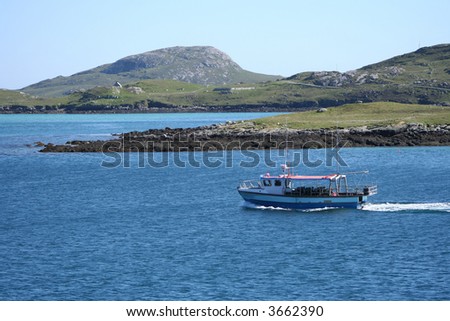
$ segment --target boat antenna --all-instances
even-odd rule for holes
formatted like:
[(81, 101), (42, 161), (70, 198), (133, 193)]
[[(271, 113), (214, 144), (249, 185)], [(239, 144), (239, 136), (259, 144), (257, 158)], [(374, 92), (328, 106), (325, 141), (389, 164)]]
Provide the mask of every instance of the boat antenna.
[(288, 164), (289, 151), (288, 146), (288, 131), (287, 120), (287, 116), (285, 116), (285, 164), (284, 166), (288, 176), (292, 173), (290, 173), (290, 168)]
[[(336, 135), (336, 144), (335, 148), (337, 148), (337, 152), (339, 152), (339, 138), (338, 123), (338, 119), (336, 119), (336, 131), (335, 129)], [(337, 173), (338, 175), (340, 172), (340, 166), (338, 157), (336, 157), (336, 161)]]

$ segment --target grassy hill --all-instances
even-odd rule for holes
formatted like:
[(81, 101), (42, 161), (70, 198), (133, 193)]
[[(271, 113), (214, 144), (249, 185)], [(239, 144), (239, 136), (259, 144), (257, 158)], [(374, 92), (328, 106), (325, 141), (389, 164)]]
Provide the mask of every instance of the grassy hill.
[(351, 87), (356, 85), (375, 84), (392, 85), (390, 84), (426, 86), (426, 85), (438, 88), (446, 88), (450, 90), (450, 84), (446, 83), (450, 80), (450, 44), (443, 44), (434, 46), (421, 48), (414, 52), (398, 56), (351, 71), (341, 73), (333, 71), (329, 72), (308, 72), (300, 73), (288, 78), (290, 80), (302, 81), (303, 83), (320, 86), (341, 87)]
[(363, 67), (357, 70), (341, 73), (333, 71), (329, 72), (305, 72), (297, 74), (286, 79), (300, 86), (308, 86), (321, 89), (335, 89), (338, 97), (351, 97), (365, 102), (374, 101), (395, 101), (407, 103), (434, 104), (449, 104), (450, 90), (450, 44), (443, 44), (430, 47), (425, 47), (416, 51)]
[(251, 121), (257, 126), (261, 128), (282, 128), (286, 126), (293, 129), (324, 129), (361, 127), (366, 126), (369, 128), (391, 126), (399, 126), (411, 123), (418, 123), (428, 125), (446, 125), (450, 124), (450, 108), (440, 106), (403, 104), (388, 102), (377, 102), (373, 103), (352, 104), (341, 106), (338, 108), (330, 108), (323, 112), (311, 111), (262, 118)]

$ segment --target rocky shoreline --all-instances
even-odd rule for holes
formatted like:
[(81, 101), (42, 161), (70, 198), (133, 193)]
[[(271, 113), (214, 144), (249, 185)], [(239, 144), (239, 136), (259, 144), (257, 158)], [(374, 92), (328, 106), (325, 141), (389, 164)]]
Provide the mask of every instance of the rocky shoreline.
[(273, 129), (258, 128), (253, 122), (240, 122), (190, 128), (178, 128), (152, 129), (141, 132), (132, 132), (116, 135), (113, 139), (105, 141), (100, 140), (92, 141), (70, 141), (62, 145), (44, 144), (40, 152), (169, 152), (196, 151), (268, 149), (280, 149), (285, 147), (287, 141), (290, 148), (298, 149), (309, 148), (322, 148), (335, 147), (338, 141), (340, 146), (351, 147), (398, 146), (450, 146), (450, 125), (429, 126), (421, 124), (407, 124), (400, 126), (392, 126), (373, 128), (364, 127), (332, 130), (326, 129), (313, 130)]

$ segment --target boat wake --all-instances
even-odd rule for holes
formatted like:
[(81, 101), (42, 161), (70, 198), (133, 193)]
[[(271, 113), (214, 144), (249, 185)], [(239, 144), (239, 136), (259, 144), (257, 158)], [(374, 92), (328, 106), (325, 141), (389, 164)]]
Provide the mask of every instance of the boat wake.
[(267, 206), (257, 205), (249, 202), (245, 202), (245, 200), (242, 205), (244, 208), (251, 209), (266, 210), (285, 211), (292, 211), (292, 209), (282, 208), (281, 207)]
[(322, 208), (307, 209), (301, 210), (298, 211), (307, 212), (320, 212), (325, 211), (338, 210), (342, 210), (341, 208), (333, 207), (324, 207)]
[[(368, 203), (362, 206), (361, 210), (367, 211), (378, 212), (388, 212), (419, 211), (445, 212), (450, 213), (450, 202), (444, 202), (440, 203), (373, 203)], [(244, 202), (242, 206), (248, 209), (264, 210), (275, 211), (308, 212), (319, 212), (335, 210), (338, 209), (333, 207), (329, 207), (310, 209), (292, 209), (270, 206), (266, 206), (256, 205), (249, 202)]]
[(412, 211), (431, 211), (446, 212), (450, 213), (450, 202), (444, 202), (440, 203), (386, 203), (372, 204), (370, 203), (363, 205), (362, 210), (368, 211), (383, 212), (389, 212)]
[(266, 210), (277, 211), (281, 211), (302, 212), (307, 212), (305, 213), (312, 212), (319, 212), (332, 210), (336, 210), (336, 208), (334, 207), (328, 207), (309, 209), (292, 209), (279, 207), (269, 206), (256, 205), (252, 203), (248, 202), (244, 202), (242, 206), (248, 209)]

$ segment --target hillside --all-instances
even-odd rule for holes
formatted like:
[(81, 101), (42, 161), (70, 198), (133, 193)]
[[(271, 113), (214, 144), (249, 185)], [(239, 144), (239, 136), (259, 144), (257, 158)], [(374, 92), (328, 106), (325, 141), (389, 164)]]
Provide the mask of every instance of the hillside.
[(350, 96), (362, 101), (375, 101), (379, 100), (404, 102), (409, 103), (436, 104), (449, 103), (450, 83), (450, 44), (444, 44), (421, 48), (414, 52), (394, 57), (390, 59), (363, 67), (357, 70), (342, 73), (334, 71), (310, 72), (305, 72), (294, 75), (286, 79), (300, 85), (324, 89), (344, 89), (347, 94), (341, 93), (341, 97)]
[(276, 79), (281, 77), (254, 73), (243, 69), (227, 55), (216, 48), (205, 46), (194, 46), (192, 47), (175, 47), (160, 49), (126, 57), (111, 64), (107, 64), (66, 77), (61, 76), (51, 79), (45, 80), (22, 89), (22, 91), (33, 95), (49, 97), (58, 96), (82, 89), (88, 89), (98, 86), (110, 86), (117, 82), (127, 84), (147, 79), (162, 79), (175, 80), (206, 85), (221, 85), (231, 83), (268, 81)]
[[(194, 58), (169, 58), (163, 54), (164, 50), (143, 55), (131, 56), (112, 64), (98, 67), (95, 74), (90, 71), (78, 74), (81, 79), (89, 79), (93, 74), (108, 78), (107, 85), (86, 90), (75, 90), (71, 94), (54, 98), (41, 98), (22, 92), (0, 90), (0, 112), (6, 113), (23, 112), (157, 112), (230, 111), (294, 111), (338, 106), (351, 103), (392, 102), (408, 104), (416, 104), (450, 106), (450, 45), (438, 45), (419, 49), (414, 52), (399, 56), (349, 72), (341, 73), (335, 71), (311, 72), (303, 72), (287, 78), (273, 81), (219, 85), (194, 84), (193, 80), (200, 83), (202, 79), (218, 79), (226, 76), (212, 73), (211, 69), (198, 66), (198, 72), (190, 74), (180, 61), (193, 61)], [(127, 84), (113, 86), (115, 78), (126, 75), (136, 68), (141, 68), (142, 73), (149, 73), (155, 69), (161, 70), (165, 68), (171, 76), (185, 79), (187, 81), (151, 79), (143, 79)], [(228, 76), (236, 72), (242, 77), (249, 75), (223, 54), (225, 58), (202, 61), (216, 70), (229, 70)], [(61, 90), (66, 87), (46, 87), (43, 81), (40, 89), (50, 94), (54, 90)], [(179, 64), (176, 69), (169, 69), (175, 64)], [(173, 70), (184, 70), (178, 74)], [(218, 54), (212, 47), (212, 52)]]
[(328, 72), (305, 72), (294, 75), (286, 79), (301, 81), (313, 85), (331, 87), (349, 87), (357, 85), (374, 84), (379, 84), (388, 85), (392, 84), (432, 86), (438, 88), (446, 88), (450, 90), (450, 85), (448, 82), (450, 78), (450, 45), (446, 44), (429, 47), (424, 47), (414, 52), (394, 57), (384, 61), (365, 66), (359, 69), (342, 73), (334, 71)]

